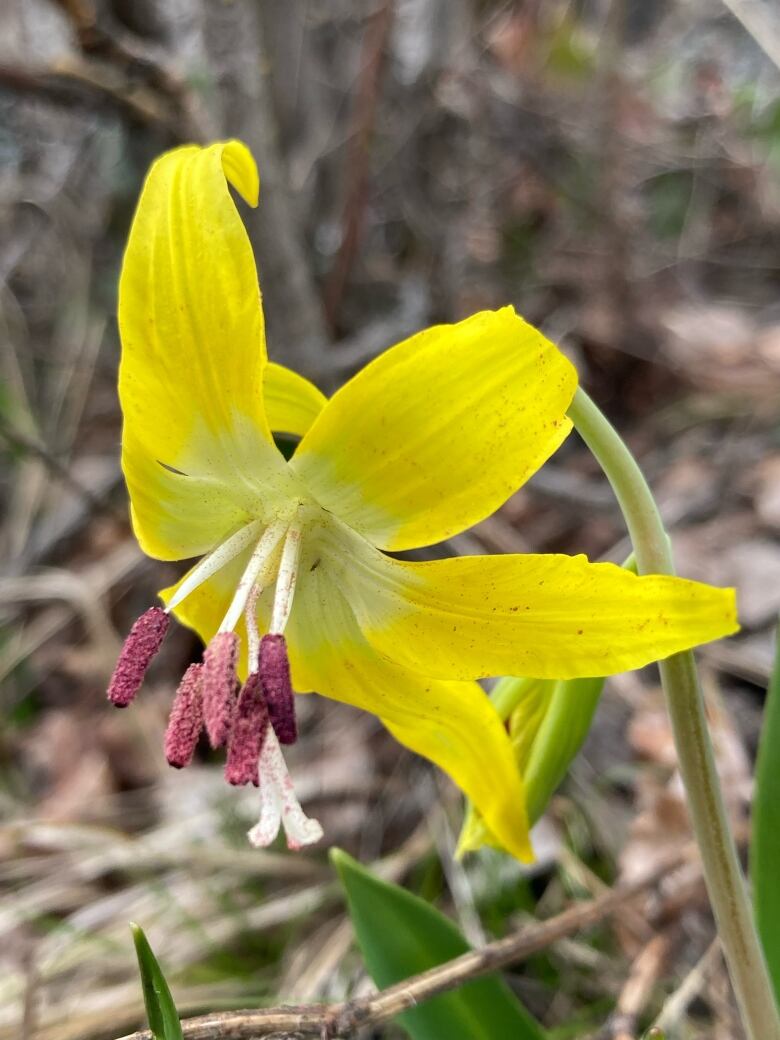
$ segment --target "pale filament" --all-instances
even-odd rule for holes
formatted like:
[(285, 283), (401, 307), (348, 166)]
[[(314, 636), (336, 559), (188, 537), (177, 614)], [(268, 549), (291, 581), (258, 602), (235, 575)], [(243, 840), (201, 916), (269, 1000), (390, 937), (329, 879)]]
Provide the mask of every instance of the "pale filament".
[(278, 573), (269, 634), (283, 634), (291, 613), (297, 579), (301, 540), (301, 532), (300, 527), (289, 527), (285, 541)]
[[(292, 527), (287, 531), (277, 575), (269, 634), (283, 634), (291, 612), (297, 577), (300, 554), (301, 532), (298, 527)], [(261, 573), (252, 586), (246, 598), (244, 609), (248, 644), (248, 666), (250, 674), (259, 668), (260, 637), (257, 624), (256, 608), (260, 595), (270, 579), (270, 567), (265, 573)]]
[(289, 524), (289, 519), (276, 521), (268, 526), (259, 541), (238, 584), (233, 600), (219, 628), (220, 633), (233, 631), (245, 607), (253, 588), (260, 578), (263, 585), (270, 577), (266, 572), (273, 561), (274, 553), (285, 534)]
[(233, 559), (257, 538), (262, 525), (260, 520), (254, 520), (237, 531), (199, 561), (184, 579), (164, 609), (169, 612), (177, 606), (192, 592), (204, 582)]

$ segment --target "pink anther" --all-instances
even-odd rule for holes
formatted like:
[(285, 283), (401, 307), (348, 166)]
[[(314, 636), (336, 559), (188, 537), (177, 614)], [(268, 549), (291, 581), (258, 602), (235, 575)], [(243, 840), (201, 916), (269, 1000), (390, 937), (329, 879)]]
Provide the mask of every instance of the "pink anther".
[(267, 634), (262, 637), (260, 644), (259, 667), (263, 690), (271, 722), (280, 743), (285, 745), (294, 744), (297, 739), (297, 726), (294, 701), (294, 695), (291, 683), (289, 661), (285, 637), (279, 634)]
[(269, 725), (269, 714), (263, 693), (260, 675), (256, 672), (250, 675), (242, 687), (239, 697), (229, 741), (225, 772), (225, 777), (228, 782), (235, 785), (253, 784), (258, 787), (259, 782), (258, 763), (262, 747)]
[(170, 622), (170, 617), (161, 607), (153, 606), (146, 611), (135, 621), (121, 651), (108, 688), (108, 698), (116, 707), (125, 708), (131, 703), (141, 686), (146, 672), (153, 658), (160, 648)]
[(168, 763), (175, 768), (183, 768), (190, 764), (203, 726), (203, 706), (201, 690), (203, 664), (192, 664), (187, 668), (176, 692), (165, 736), (165, 753)]
[(235, 705), (235, 695), (238, 682), (236, 674), (236, 665), (238, 653), (238, 636), (232, 632), (221, 632), (214, 636), (204, 651), (201, 689), (206, 729), (212, 747), (216, 748), (225, 744), (231, 727)]

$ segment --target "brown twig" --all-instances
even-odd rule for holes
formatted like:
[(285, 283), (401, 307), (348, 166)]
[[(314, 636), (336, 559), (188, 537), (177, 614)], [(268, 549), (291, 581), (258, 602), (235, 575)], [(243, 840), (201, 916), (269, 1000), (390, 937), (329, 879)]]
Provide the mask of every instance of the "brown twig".
[(610, 1023), (610, 1036), (615, 1040), (631, 1040), (638, 1030), (638, 1021), (650, 998), (666, 961), (675, 933), (674, 929), (655, 935), (634, 960), (627, 980), (619, 996), (615, 1010)]
[(141, 78), (172, 109), (172, 126), (178, 126), (178, 136), (184, 139), (203, 140), (203, 129), (196, 99), (186, 81), (170, 64), (165, 56), (122, 31), (118, 25), (106, 23), (106, 13), (92, 0), (56, 0), (72, 24), (80, 50), (85, 57), (101, 60), (127, 76)]
[(348, 278), (358, 250), (362, 225), (368, 196), (370, 161), (370, 140), (373, 132), (379, 95), (379, 86), (388, 35), (392, 23), (393, 5), (392, 0), (385, 0), (371, 17), (365, 31), (361, 67), (355, 89), (355, 105), (345, 166), (348, 183), (343, 213), (341, 242), (326, 283), (324, 294), (324, 309), (331, 331), (336, 329)]
[(179, 137), (172, 116), (161, 103), (155, 92), (137, 87), (131, 89), (125, 82), (108, 77), (85, 62), (77, 62), (69, 59), (54, 66), (35, 70), (9, 64), (0, 65), (0, 86), (18, 93), (44, 98), (47, 102), (61, 107), (94, 110), (96, 99), (134, 121), (161, 128), (175, 139)]
[[(340, 1004), (236, 1011), (212, 1014), (182, 1021), (185, 1040), (248, 1040), (277, 1033), (334, 1038), (351, 1036), (359, 1029), (380, 1024), (437, 995), (459, 987), (466, 982), (519, 962), (559, 940), (598, 923), (653, 886), (690, 853), (688, 848), (676, 851), (642, 878), (608, 892), (599, 898), (576, 904), (557, 916), (493, 942), (372, 995)], [(121, 1040), (153, 1040), (149, 1031), (140, 1031)]]

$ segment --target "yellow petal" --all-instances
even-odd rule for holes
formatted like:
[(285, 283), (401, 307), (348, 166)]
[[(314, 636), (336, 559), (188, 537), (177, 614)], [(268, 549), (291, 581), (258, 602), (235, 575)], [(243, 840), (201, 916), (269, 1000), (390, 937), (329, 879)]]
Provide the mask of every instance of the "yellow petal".
[(134, 532), (143, 551), (156, 559), (175, 560), (199, 556), (209, 551), (233, 530), (247, 522), (252, 514), (232, 497), (230, 490), (223, 482), (208, 477), (200, 478), (172, 472), (153, 459), (126, 434), (123, 447), (123, 468), (131, 500), (131, 515)]
[(302, 437), (308, 430), (328, 400), (315, 385), (297, 373), (278, 364), (269, 362), (265, 370), (264, 383), (265, 409), (269, 426), (274, 432), (291, 434)]
[(734, 592), (683, 579), (653, 575), (640, 577), (609, 563), (590, 564), (584, 556), (536, 555), (472, 556), (422, 563), (401, 562), (387, 557), (355, 538), (351, 565), (342, 571), (354, 612), (367, 639), (386, 656), (404, 666), (429, 676), (462, 680), (493, 675), (521, 675), (537, 678), (570, 678), (602, 676), (642, 666), (690, 647), (734, 633), (738, 629)]
[(508, 308), (477, 314), (459, 324), (428, 329), (379, 356), (332, 397), (302, 441), (291, 464), (321, 504), (382, 548), (398, 550), (438, 542), (490, 515), (555, 451), (572, 427), (565, 414), (576, 388), (576, 371), (557, 348)]
[[(524, 689), (520, 702), (510, 716), (509, 733), (518, 770), (525, 776), (532, 746), (550, 703), (555, 686), (553, 681), (541, 680), (533, 682)], [(456, 855), (460, 857), (485, 845), (501, 848), (501, 844), (490, 831), (481, 815), (472, 804), (467, 804), (462, 827), (457, 846)], [(534, 822), (530, 817), (529, 822)]]
[(483, 818), (471, 803), (467, 803), (466, 811), (464, 817), (455, 852), (456, 859), (461, 859), (468, 853), (476, 851), (485, 846), (503, 850), (503, 846), (499, 841), (490, 831)]
[[(134, 522), (142, 544), (165, 558), (194, 555), (219, 540), (239, 516), (258, 514), (258, 502), (265, 503), (285, 481), (284, 464), (270, 437), (263, 407), (263, 378), (266, 361), (262, 309), (254, 260), (248, 238), (229, 191), (227, 178), (253, 206), (257, 202), (258, 182), (255, 164), (244, 145), (234, 141), (203, 148), (187, 146), (165, 154), (152, 166), (137, 208), (125, 255), (119, 289), (119, 322), (122, 345), (119, 390), (124, 417), (123, 460), (133, 507)], [(189, 483), (160, 476), (157, 467), (190, 478)], [(162, 498), (159, 510), (148, 486), (160, 486)], [(178, 512), (181, 524), (172, 531), (168, 520)], [(205, 535), (213, 522), (212, 539)]]
[(397, 740), (442, 768), (475, 804), (502, 845), (524, 862), (532, 858), (521, 778), (515, 766), (509, 738), (489, 698), (476, 683), (441, 682), (423, 679), (381, 658), (363, 639), (353, 615), (337, 587), (332, 585), (325, 560), (322, 566), (307, 573), (298, 590), (288, 632), (294, 688), (313, 691), (377, 714)]

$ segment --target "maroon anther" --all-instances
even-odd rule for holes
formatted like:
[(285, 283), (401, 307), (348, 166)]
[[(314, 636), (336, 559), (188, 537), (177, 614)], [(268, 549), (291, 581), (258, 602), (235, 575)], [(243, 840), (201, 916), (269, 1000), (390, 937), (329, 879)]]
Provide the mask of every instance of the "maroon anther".
[(153, 657), (159, 650), (170, 623), (170, 617), (161, 607), (153, 606), (146, 611), (135, 621), (121, 651), (108, 688), (108, 699), (117, 707), (124, 708), (131, 703), (141, 686), (146, 672)]
[(242, 687), (238, 700), (229, 741), (225, 772), (225, 779), (232, 785), (259, 784), (258, 763), (262, 747), (269, 725), (269, 717), (259, 674), (255, 672), (250, 675)]
[(165, 755), (169, 764), (179, 770), (190, 764), (203, 726), (203, 706), (201, 692), (202, 664), (192, 664), (187, 668), (176, 692), (165, 735)]
[(259, 666), (263, 690), (271, 722), (280, 744), (294, 744), (297, 739), (297, 725), (286, 642), (283, 636), (278, 634), (267, 634), (261, 638)]
[(231, 632), (223, 632), (214, 636), (204, 652), (201, 686), (205, 724), (211, 746), (217, 748), (225, 744), (230, 730), (235, 706), (235, 695), (237, 683), (236, 666), (238, 651), (238, 636)]

